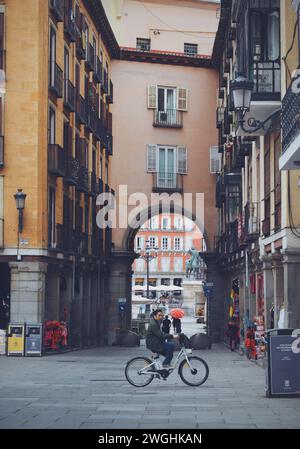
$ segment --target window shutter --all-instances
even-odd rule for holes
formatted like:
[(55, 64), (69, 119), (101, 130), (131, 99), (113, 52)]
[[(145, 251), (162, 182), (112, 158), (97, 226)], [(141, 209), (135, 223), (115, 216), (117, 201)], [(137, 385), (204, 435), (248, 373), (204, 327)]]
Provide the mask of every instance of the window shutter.
[(157, 109), (157, 87), (152, 85), (153, 86), (148, 86), (148, 108), (155, 109)]
[(147, 146), (147, 171), (150, 172), (155, 172), (157, 171), (156, 164), (157, 153), (156, 149), (156, 145), (152, 145), (150, 144), (148, 145)]
[(186, 88), (179, 88), (178, 86), (177, 91), (177, 110), (182, 111), (187, 111), (188, 109), (188, 89)]
[(187, 151), (186, 147), (178, 147), (177, 152), (177, 173), (180, 174), (186, 174), (187, 172)]
[(210, 172), (211, 174), (220, 173), (221, 169), (221, 156), (222, 156), (219, 152), (219, 148), (216, 146), (212, 146), (210, 149)]

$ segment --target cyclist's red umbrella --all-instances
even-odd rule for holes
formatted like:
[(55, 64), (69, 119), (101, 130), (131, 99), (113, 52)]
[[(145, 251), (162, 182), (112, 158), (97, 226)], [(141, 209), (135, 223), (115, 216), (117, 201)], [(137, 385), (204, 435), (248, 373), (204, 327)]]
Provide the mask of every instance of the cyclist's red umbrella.
[(179, 308), (175, 308), (177, 309), (172, 309), (170, 312), (170, 314), (172, 317), (173, 318), (181, 319), (185, 314), (183, 310)]

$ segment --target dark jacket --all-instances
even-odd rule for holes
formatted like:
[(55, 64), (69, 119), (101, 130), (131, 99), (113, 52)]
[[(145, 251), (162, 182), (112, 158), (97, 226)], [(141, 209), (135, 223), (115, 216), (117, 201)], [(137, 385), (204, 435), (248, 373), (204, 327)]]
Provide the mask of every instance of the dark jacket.
[(173, 339), (173, 336), (169, 334), (165, 333), (160, 330), (160, 325), (159, 321), (152, 319), (149, 324), (146, 334), (146, 344), (147, 348), (151, 350), (153, 352), (159, 352), (157, 353), (163, 352), (163, 343), (165, 340), (169, 340)]

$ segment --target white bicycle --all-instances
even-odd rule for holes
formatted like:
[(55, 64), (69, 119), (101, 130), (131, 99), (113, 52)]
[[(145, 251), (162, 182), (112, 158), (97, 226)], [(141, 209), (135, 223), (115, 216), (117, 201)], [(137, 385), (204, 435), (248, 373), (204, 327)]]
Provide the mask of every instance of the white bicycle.
[(173, 367), (171, 368), (163, 368), (159, 359), (160, 354), (155, 354), (152, 358), (152, 360), (146, 357), (136, 357), (128, 361), (125, 370), (125, 375), (128, 382), (135, 387), (144, 387), (150, 384), (154, 378), (166, 380), (179, 364), (178, 373), (184, 383), (190, 386), (200, 386), (206, 381), (209, 375), (209, 368), (206, 362), (198, 356), (192, 356), (192, 351), (190, 341), (184, 334), (181, 334), (179, 340), (182, 347), (178, 354)]

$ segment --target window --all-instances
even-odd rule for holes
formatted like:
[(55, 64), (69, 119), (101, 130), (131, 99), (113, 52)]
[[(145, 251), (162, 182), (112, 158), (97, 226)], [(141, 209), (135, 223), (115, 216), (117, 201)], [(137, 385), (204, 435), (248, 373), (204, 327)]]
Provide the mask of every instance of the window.
[(154, 249), (158, 247), (158, 245), (157, 238), (155, 237), (149, 237), (148, 242), (149, 247), (150, 249)]
[(145, 269), (145, 261), (142, 259), (137, 259), (135, 263), (136, 263), (136, 271), (139, 272), (143, 272)]
[(227, 199), (228, 223), (232, 223), (236, 220), (238, 219), (240, 211), (240, 185), (238, 184), (231, 184), (228, 186)]
[(167, 237), (162, 237), (161, 246), (162, 250), (164, 251), (168, 251), (169, 249), (169, 238)]
[(144, 248), (144, 238), (142, 237), (136, 237), (136, 249), (141, 250), (145, 249)]
[(182, 174), (187, 174), (187, 151), (186, 147), (165, 147), (149, 144), (147, 147), (147, 172), (152, 173), (159, 172), (159, 182), (161, 182), (163, 188), (165, 182), (168, 181), (169, 188), (176, 180), (175, 173)]
[(149, 264), (149, 271), (152, 272), (157, 272), (158, 261), (156, 257), (155, 259), (151, 260)]
[(137, 38), (136, 41), (136, 49), (140, 51), (150, 51), (151, 44), (151, 40), (146, 38)]
[(184, 51), (185, 55), (194, 57), (197, 56), (198, 52), (198, 44), (186, 43), (184, 43)]
[(250, 51), (251, 71), (250, 76), (253, 80), (255, 84), (254, 93), (276, 93), (280, 92), (280, 17), (279, 10), (273, 9), (254, 9), (250, 11)]
[(162, 229), (170, 229), (170, 219), (167, 217), (163, 217), (162, 220)]
[(49, 109), (49, 120), (48, 139), (48, 143), (51, 144), (55, 144), (56, 136), (56, 115), (55, 110), (54, 108), (50, 106)]
[[(167, 111), (185, 111), (185, 113), (188, 109), (188, 89), (183, 87), (166, 86), (162, 86), (150, 85), (148, 88), (148, 98), (147, 107), (150, 109), (156, 109), (158, 113), (162, 113), (166, 114)], [(175, 112), (174, 112), (174, 116), (176, 117)]]
[(67, 101), (68, 99), (68, 93), (69, 95), (68, 89), (69, 71), (69, 52), (67, 48), (65, 46), (64, 51), (64, 100)]
[(177, 229), (178, 230), (183, 228), (183, 221), (181, 217), (174, 217), (174, 229)]
[(149, 221), (149, 228), (152, 229), (158, 229), (158, 217), (156, 216), (154, 217), (152, 217)]
[(50, 86), (54, 86), (55, 82), (55, 74), (56, 54), (56, 32), (53, 26), (50, 27), (49, 49), (49, 84)]
[[(174, 271), (177, 272), (182, 272), (183, 270), (183, 259), (180, 257), (174, 257)], [(175, 282), (174, 285), (176, 285)]]
[(174, 250), (177, 251), (182, 251), (183, 249), (183, 239), (179, 237), (175, 237), (174, 240)]
[(170, 270), (170, 258), (168, 257), (162, 257), (161, 260), (161, 268), (163, 272), (169, 272)]

